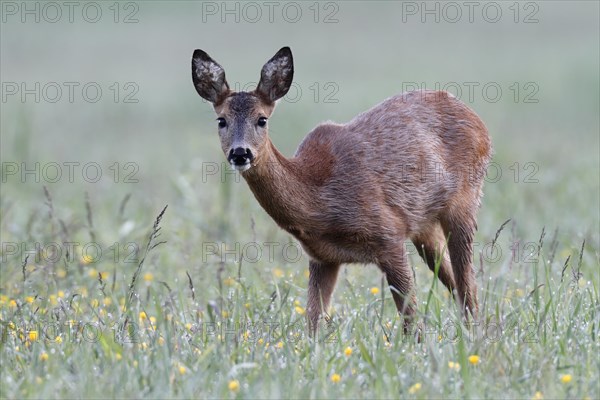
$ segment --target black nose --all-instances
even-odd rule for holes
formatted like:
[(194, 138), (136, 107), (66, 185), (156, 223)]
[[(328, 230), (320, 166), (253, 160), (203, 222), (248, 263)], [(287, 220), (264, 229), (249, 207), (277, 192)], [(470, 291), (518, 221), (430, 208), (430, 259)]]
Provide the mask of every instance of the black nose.
[(254, 158), (250, 149), (246, 148), (237, 147), (236, 149), (231, 149), (229, 153), (228, 160), (231, 163), (237, 166), (242, 166), (247, 164), (251, 162)]

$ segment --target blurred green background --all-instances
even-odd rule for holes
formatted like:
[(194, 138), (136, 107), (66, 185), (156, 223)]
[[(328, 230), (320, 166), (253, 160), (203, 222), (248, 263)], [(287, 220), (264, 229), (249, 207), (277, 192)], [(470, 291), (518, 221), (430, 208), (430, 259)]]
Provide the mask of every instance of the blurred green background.
[[(252, 215), (274, 229), (243, 181), (207, 174), (207, 164), (223, 163), (212, 107), (197, 95), (191, 83), (190, 60), (193, 49), (202, 48), (224, 66), (230, 85), (237, 88), (258, 81), (260, 68), (281, 46), (291, 46), (295, 59), (295, 85), (287, 98), (280, 102), (270, 124), (270, 136), (284, 154), (291, 156), (303, 136), (322, 120), (347, 121), (360, 112), (414, 85), (430, 88), (445, 87), (461, 97), (487, 124), (495, 147), (495, 172), (485, 187), (485, 200), (480, 216), (480, 232), (489, 238), (508, 217), (517, 221), (525, 240), (536, 241), (542, 228), (557, 229), (578, 244), (584, 237), (597, 244), (599, 236), (599, 3), (568, 1), (478, 4), (471, 9), (462, 3), (382, 2), (375, 1), (273, 3), (154, 1), (150, 2), (99, 2), (102, 15), (96, 23), (97, 9), (78, 2), (71, 17), (65, 5), (56, 23), (56, 10), (37, 2), (2, 2), (1, 77), (3, 84), (1, 120), (2, 200), (2, 232), (7, 241), (15, 227), (6, 222), (6, 215), (16, 224), (45, 207), (42, 186), (47, 186), (63, 216), (84, 215), (83, 194), (88, 191), (96, 212), (116, 214), (121, 198), (130, 193), (129, 211), (151, 219), (163, 205), (170, 204), (170, 213), (180, 216), (165, 219), (165, 225), (192, 222), (189, 229), (204, 228), (218, 220), (227, 222), (232, 212), (241, 229), (247, 229)], [(33, 176), (9, 175), (8, 164), (21, 166), (61, 164), (63, 176), (55, 183)], [(103, 176), (93, 184), (82, 178), (82, 165), (98, 162)], [(97, 103), (86, 100), (82, 88), (91, 83), (103, 91)], [(31, 93), (22, 98), (22, 84), (33, 89), (40, 82), (39, 103)], [(68, 181), (66, 162), (77, 162), (73, 183)], [(76, 82), (72, 103), (65, 82)], [(54, 88), (62, 87), (62, 97), (54, 103)], [(136, 183), (125, 182), (128, 172), (135, 172)], [(190, 208), (202, 211), (190, 216)], [(115, 179), (115, 162), (120, 175)], [(35, 10), (27, 15), (23, 7)]]

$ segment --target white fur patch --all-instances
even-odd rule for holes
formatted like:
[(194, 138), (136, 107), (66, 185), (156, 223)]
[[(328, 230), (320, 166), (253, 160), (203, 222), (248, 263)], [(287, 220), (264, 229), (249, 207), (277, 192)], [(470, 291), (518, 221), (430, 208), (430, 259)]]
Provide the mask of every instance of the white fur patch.
[(196, 73), (199, 76), (205, 75), (209, 75), (212, 81), (216, 81), (219, 77), (222, 72), (222, 70), (217, 64), (210, 62), (195, 61)]
[(252, 167), (252, 166), (249, 160), (245, 165), (237, 165), (232, 161), (231, 160), (230, 164), (232, 168), (233, 169), (239, 172), (243, 172), (246, 171)]
[(283, 74), (287, 74), (291, 71), (289, 57), (282, 57), (278, 59), (268, 63), (264, 67), (264, 72), (267, 78), (270, 78), (280, 71)]

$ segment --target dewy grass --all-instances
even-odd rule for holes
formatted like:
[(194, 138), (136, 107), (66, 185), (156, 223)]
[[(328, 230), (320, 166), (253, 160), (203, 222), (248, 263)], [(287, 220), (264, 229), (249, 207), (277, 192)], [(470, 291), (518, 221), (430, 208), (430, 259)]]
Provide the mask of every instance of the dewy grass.
[[(369, 267), (348, 267), (342, 275), (340, 294), (335, 298), (328, 323), (317, 341), (308, 340), (304, 312), (306, 277), (304, 264), (266, 259), (251, 263), (232, 258), (215, 263), (203, 258), (201, 243), (208, 239), (172, 229), (184, 223), (185, 213), (172, 213), (156, 219), (151, 236), (142, 231), (148, 219), (136, 218), (138, 229), (125, 238), (126, 243), (150, 238), (134, 264), (127, 257), (86, 260), (65, 256), (50, 264), (43, 250), (26, 258), (7, 257), (3, 263), (0, 302), (2, 376), (1, 395), (5, 398), (138, 396), (161, 397), (405, 397), (535, 398), (597, 397), (599, 373), (597, 364), (599, 313), (597, 246), (591, 241), (561, 244), (561, 237), (548, 241), (537, 240), (540, 258), (531, 265), (517, 259), (507, 271), (508, 259), (492, 263), (484, 261), (485, 273), (479, 286), (482, 307), (480, 319), (465, 324), (447, 288), (431, 283), (434, 274), (417, 261), (415, 270), (420, 293), (419, 318), (423, 322), (422, 343), (404, 335), (390, 295), (384, 286), (373, 295), (371, 288), (381, 286), (381, 276)], [(19, 221), (14, 214), (5, 215), (3, 225), (22, 226), (23, 230), (10, 230), (15, 241), (50, 237), (60, 231), (56, 216), (65, 214), (65, 208), (54, 201), (54, 217), (33, 223), (29, 235), (26, 230), (28, 216)], [(72, 223), (89, 213), (84, 206), (79, 213), (63, 219), (73, 239), (89, 236), (89, 225)], [(270, 229), (266, 216), (255, 221), (258, 237)], [(111, 229), (95, 227), (97, 240), (112, 237)], [(123, 221), (119, 215), (103, 215), (94, 210), (96, 220)], [(512, 245), (509, 237), (495, 234), (496, 243), (503, 248)], [(156, 247), (156, 234), (162, 221), (164, 246)], [(232, 240), (241, 242), (248, 232), (231, 231)], [(127, 320), (126, 330), (119, 332), (120, 322)], [(570, 261), (565, 272), (562, 267), (568, 256)], [(552, 262), (547, 255), (555, 251)], [(502, 257), (514, 257), (509, 251)]]

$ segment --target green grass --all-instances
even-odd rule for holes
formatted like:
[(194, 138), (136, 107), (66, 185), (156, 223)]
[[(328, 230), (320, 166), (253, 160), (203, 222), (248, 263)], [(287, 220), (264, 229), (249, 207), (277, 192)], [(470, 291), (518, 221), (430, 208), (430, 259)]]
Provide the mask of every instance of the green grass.
[[(413, 256), (417, 274), (420, 318), (426, 321), (422, 344), (401, 335), (400, 322), (387, 289), (379, 290), (382, 281), (376, 267), (349, 266), (342, 275), (334, 302), (333, 321), (322, 330), (319, 340), (308, 340), (303, 314), (306, 294), (306, 261), (286, 263), (276, 251), (274, 261), (235, 262), (230, 255), (226, 263), (202, 248), (209, 237), (168, 207), (163, 218), (164, 225), (146, 252), (152, 219), (132, 218), (138, 227), (121, 239), (121, 243), (140, 244), (135, 263), (122, 253), (115, 261), (114, 252), (98, 261), (77, 257), (49, 263), (52, 254), (32, 254), (22, 270), (13, 257), (3, 272), (3, 289), (0, 307), (2, 326), (2, 396), (9, 398), (34, 397), (125, 397), (130, 396), (169, 397), (429, 397), (525, 398), (540, 390), (546, 398), (597, 398), (599, 299), (598, 295), (597, 246), (587, 241), (582, 253), (574, 246), (582, 246), (578, 241), (564, 242), (548, 232), (537, 255), (512, 262), (510, 257), (485, 265), (478, 279), (482, 317), (478, 326), (462, 327), (456, 307), (423, 264)], [(50, 243), (60, 230), (62, 208), (57, 204), (41, 205), (40, 218), (14, 236), (12, 240)], [(102, 236), (87, 225), (83, 206), (80, 215), (63, 221), (72, 240), (85, 244), (88, 235)], [(255, 235), (263, 240), (281, 243), (288, 239), (280, 231), (269, 237), (270, 223), (265, 217), (255, 224)], [(235, 250), (235, 241), (245, 244), (251, 241), (246, 232), (228, 228), (218, 235), (231, 238), (226, 247)], [(517, 239), (510, 236), (510, 222), (499, 235), (498, 246), (504, 250)], [(116, 232), (123, 223), (117, 216), (105, 215)], [(239, 392), (229, 391), (231, 381), (239, 382)], [(480, 357), (477, 364), (468, 362), (471, 355)], [(335, 384), (330, 378), (336, 373), (342, 378)], [(130, 291), (137, 267), (141, 270)], [(567, 384), (560, 380), (565, 376), (572, 376)], [(98, 240), (103, 249), (111, 244)]]
[[(539, 24), (515, 24), (509, 19), (497, 24), (443, 24), (400, 23), (398, 2), (341, 3), (337, 24), (314, 24), (309, 18), (296, 23), (200, 23), (200, 2), (140, 3), (139, 24), (39, 24), (3, 23), (0, 42), (2, 81), (98, 81), (109, 96), (98, 103), (2, 102), (0, 123), (2, 163), (99, 163), (104, 176), (95, 184), (82, 179), (80, 166), (71, 183), (65, 175), (58, 183), (9, 175), (0, 192), (0, 398), (284, 398), (535, 398), (600, 398), (600, 221), (599, 88), (598, 3), (540, 2)], [(225, 67), (230, 82), (256, 81), (262, 64), (282, 45), (291, 45), (296, 63), (295, 80), (304, 92), (299, 102), (281, 102), (270, 121), (270, 136), (283, 153), (290, 156), (304, 135), (322, 120), (346, 121), (385, 98), (399, 92), (403, 82), (498, 82), (506, 93), (496, 104), (477, 97), (470, 103), (489, 128), (501, 177), (485, 184), (474, 256), (481, 313), (478, 326), (462, 327), (456, 305), (416, 254), (409, 256), (416, 275), (419, 318), (425, 329), (421, 344), (403, 336), (391, 295), (375, 265), (345, 267), (333, 298), (332, 320), (316, 341), (307, 339), (304, 316), (308, 260), (304, 254), (295, 260), (297, 244), (262, 211), (243, 180), (224, 172), (212, 108), (196, 96), (189, 74), (189, 59), (194, 48), (203, 48)], [(112, 103), (107, 87), (114, 82), (139, 84), (138, 104)], [(536, 82), (539, 103), (515, 102), (509, 88), (513, 82)], [(315, 101), (310, 86), (336, 82), (338, 103)], [(125, 182), (126, 163), (137, 165), (136, 182)], [(382, 32), (356, 29), (375, 17)], [(167, 204), (158, 233), (148, 245), (157, 216)], [(117, 161), (120, 174), (115, 184), (113, 164)], [(67, 255), (68, 242), (78, 242)]]

